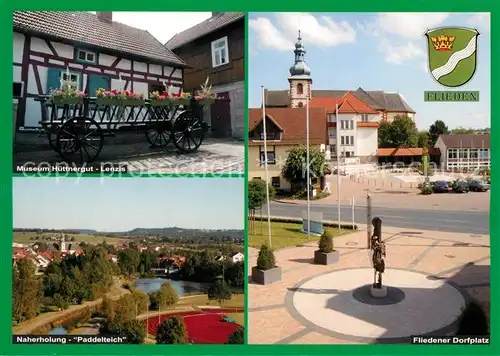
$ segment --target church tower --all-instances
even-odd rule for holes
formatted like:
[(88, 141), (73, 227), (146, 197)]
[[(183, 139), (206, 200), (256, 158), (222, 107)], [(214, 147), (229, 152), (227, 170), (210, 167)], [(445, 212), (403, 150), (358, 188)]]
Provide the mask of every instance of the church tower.
[(60, 245), (60, 251), (64, 252), (65, 251), (66, 251), (65, 237), (63, 232), (61, 232)]
[(312, 99), (312, 80), (310, 76), (311, 71), (304, 59), (306, 51), (302, 43), (302, 40), (299, 29), (298, 39), (295, 45), (295, 64), (289, 68), (290, 76), (288, 79), (290, 87), (289, 91), (290, 107), (294, 108), (299, 107), (305, 107), (307, 98)]

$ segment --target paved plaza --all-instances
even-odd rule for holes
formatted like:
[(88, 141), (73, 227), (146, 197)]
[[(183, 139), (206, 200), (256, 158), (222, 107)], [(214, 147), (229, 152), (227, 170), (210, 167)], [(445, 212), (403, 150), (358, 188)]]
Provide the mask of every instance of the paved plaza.
[[(180, 154), (176, 151), (175, 146), (171, 144), (165, 148), (153, 148), (146, 140), (143, 134), (120, 133), (115, 137), (105, 137), (104, 144), (96, 165), (102, 162), (127, 165), (129, 173), (142, 174), (155, 173), (182, 174), (244, 174), (244, 148), (243, 141), (228, 139), (206, 139), (196, 152), (188, 154)], [(14, 165), (21, 165), (27, 162), (44, 162), (55, 163), (61, 160), (59, 155), (49, 148), (45, 138), (34, 134), (20, 135), (14, 156)]]
[[(388, 289), (388, 298), (376, 299), (369, 294), (369, 285), (374, 281), (370, 254), (366, 248), (367, 234), (365, 230), (335, 238), (335, 248), (340, 251), (340, 262), (329, 266), (314, 265), (312, 259), (318, 243), (312, 242), (301, 246), (275, 251), (277, 263), (283, 269), (283, 277), (281, 282), (264, 286), (251, 283), (249, 287), (249, 342), (253, 344), (332, 344), (373, 343), (406, 343), (411, 335), (420, 335), (429, 333), (445, 335), (455, 332), (455, 323), (463, 306), (471, 296), (489, 308), (490, 240), (488, 235), (477, 235), (438, 232), (411, 229), (407, 230), (385, 227), (382, 233), (387, 245), (386, 270), (383, 276)], [(256, 265), (257, 249), (250, 249), (249, 267)]]

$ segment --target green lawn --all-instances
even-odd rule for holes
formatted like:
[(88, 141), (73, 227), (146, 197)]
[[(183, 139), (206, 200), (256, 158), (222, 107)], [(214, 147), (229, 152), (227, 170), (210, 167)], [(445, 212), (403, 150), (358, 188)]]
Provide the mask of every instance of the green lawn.
[[(277, 249), (299, 245), (311, 241), (319, 241), (319, 236), (310, 235), (310, 240), (308, 240), (308, 235), (301, 232), (302, 228), (301, 224), (286, 223), (278, 222), (271, 222), (272, 249)], [(249, 246), (259, 248), (262, 244), (266, 244), (268, 241), (268, 225), (267, 221), (259, 222), (261, 221), (256, 221), (254, 234), (249, 234)], [(331, 232), (333, 237), (345, 234), (351, 232), (351, 230), (340, 230), (336, 228), (325, 228)], [(250, 225), (253, 222), (249, 222)]]
[[(98, 235), (76, 234), (65, 234), (65, 238), (67, 239), (67, 243), (72, 243), (71, 238), (74, 237), (75, 239), (74, 243), (86, 242), (94, 245), (105, 241), (109, 244), (118, 245), (122, 244), (127, 240), (123, 238), (115, 238), (102, 236)], [(38, 241), (49, 243), (52, 241), (44, 239), (44, 237), (48, 237), (55, 236), (58, 238), (61, 236), (56, 233), (44, 233), (37, 238), (35, 232), (13, 232), (13, 241), (17, 243), (28, 244)], [(57, 241), (53, 240), (52, 242), (54, 243)]]

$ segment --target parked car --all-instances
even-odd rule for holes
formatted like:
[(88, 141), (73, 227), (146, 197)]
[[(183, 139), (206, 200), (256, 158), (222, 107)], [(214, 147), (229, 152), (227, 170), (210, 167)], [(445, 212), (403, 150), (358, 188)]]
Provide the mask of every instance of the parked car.
[(435, 193), (447, 193), (451, 191), (452, 191), (452, 187), (450, 187), (447, 181), (436, 181), (435, 183), (434, 181), (433, 189)]
[(458, 180), (454, 182), (453, 187), (453, 191), (457, 193), (465, 193), (469, 192), (469, 185), (467, 181), (463, 180)]
[(486, 182), (478, 180), (473, 180), (469, 182), (469, 189), (470, 191), (481, 192), (485, 192), (489, 190), (490, 188), (490, 184), (487, 184)]

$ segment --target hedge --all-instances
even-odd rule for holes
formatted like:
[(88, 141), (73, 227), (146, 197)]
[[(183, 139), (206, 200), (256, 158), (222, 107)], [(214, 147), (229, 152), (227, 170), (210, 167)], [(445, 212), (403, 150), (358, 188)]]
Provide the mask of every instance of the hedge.
[[(358, 230), (358, 226), (356, 224), (346, 223), (341, 222), (339, 227), (339, 222), (327, 221), (323, 221), (323, 226), (325, 227), (338, 228), (348, 230)], [(280, 217), (271, 217), (271, 222), (287, 223), (294, 224), (303, 224), (303, 218)], [(253, 218), (257, 221), (263, 220), (264, 221), (268, 221), (266, 216), (259, 217), (261, 216), (256, 216)]]

